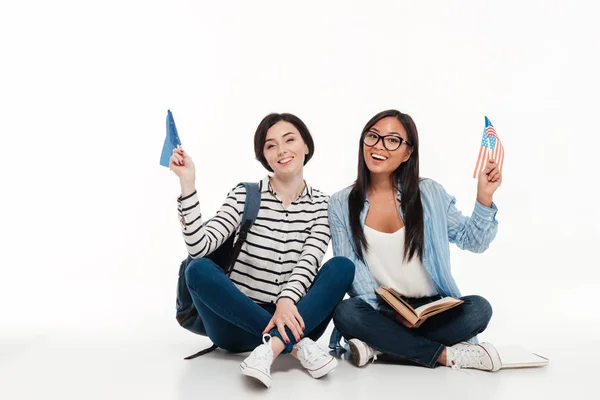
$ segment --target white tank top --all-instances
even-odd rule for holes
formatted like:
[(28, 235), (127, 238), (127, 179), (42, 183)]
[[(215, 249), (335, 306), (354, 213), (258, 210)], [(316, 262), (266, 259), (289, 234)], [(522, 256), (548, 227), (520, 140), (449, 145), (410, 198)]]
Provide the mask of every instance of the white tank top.
[(405, 233), (404, 227), (394, 233), (386, 233), (378, 231), (364, 225), (364, 231), (369, 247), (369, 251), (365, 253), (366, 262), (374, 278), (378, 285), (390, 287), (406, 297), (415, 298), (433, 296), (437, 294), (433, 281), (420, 260), (416, 255), (408, 262), (403, 261)]

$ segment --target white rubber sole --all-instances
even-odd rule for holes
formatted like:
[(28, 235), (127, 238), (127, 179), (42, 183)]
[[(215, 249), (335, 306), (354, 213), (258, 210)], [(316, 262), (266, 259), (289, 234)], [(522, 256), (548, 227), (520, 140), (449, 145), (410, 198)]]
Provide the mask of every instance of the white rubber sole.
[(246, 376), (253, 378), (259, 381), (264, 384), (269, 389), (271, 385), (271, 376), (267, 375), (263, 372), (248, 366), (244, 361), (240, 366), (241, 373)]
[(368, 360), (362, 360), (367, 356), (361, 352), (362, 344), (363, 343), (359, 343), (356, 339), (350, 339), (348, 342), (352, 356), (353, 362), (357, 367), (362, 367), (367, 364)]
[(490, 343), (483, 342), (478, 346), (482, 347), (488, 354), (492, 362), (492, 368), (489, 372), (495, 372), (501, 369), (502, 364), (501, 361), (499, 354), (496, 348)]
[(307, 369), (309, 373), (313, 378), (318, 379), (326, 375), (338, 366), (338, 362), (336, 358), (332, 356), (331, 356), (330, 360), (325, 363), (324, 365), (317, 369), (313, 370)]

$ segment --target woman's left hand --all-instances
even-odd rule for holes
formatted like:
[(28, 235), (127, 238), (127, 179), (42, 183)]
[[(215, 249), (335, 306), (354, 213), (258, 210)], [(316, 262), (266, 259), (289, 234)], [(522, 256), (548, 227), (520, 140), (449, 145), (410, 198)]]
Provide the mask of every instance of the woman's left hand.
[(494, 160), (489, 160), (485, 170), (480, 173), (478, 181), (477, 200), (482, 204), (488, 207), (490, 207), (492, 203), (492, 197), (494, 193), (502, 183), (502, 175), (498, 166)]

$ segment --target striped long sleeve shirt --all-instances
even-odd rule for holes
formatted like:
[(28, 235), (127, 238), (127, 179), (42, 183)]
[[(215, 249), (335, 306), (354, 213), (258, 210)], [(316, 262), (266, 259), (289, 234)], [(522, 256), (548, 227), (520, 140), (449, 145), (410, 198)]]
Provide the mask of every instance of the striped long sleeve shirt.
[[(306, 184), (302, 194), (286, 209), (266, 178), (260, 182), (261, 204), (258, 215), (243, 245), (239, 256), (233, 267), (230, 277), (233, 283), (245, 294), (257, 303), (275, 303), (280, 298), (290, 298), (296, 303), (306, 294), (318, 272), (330, 239), (330, 232), (328, 222), (328, 196)], [(240, 184), (231, 190), (217, 214), (204, 225), (196, 192), (178, 199), (178, 211), (183, 235), (189, 255), (193, 258), (200, 258), (211, 253), (234, 233), (236, 242), (239, 233), (246, 196), (245, 187)]]

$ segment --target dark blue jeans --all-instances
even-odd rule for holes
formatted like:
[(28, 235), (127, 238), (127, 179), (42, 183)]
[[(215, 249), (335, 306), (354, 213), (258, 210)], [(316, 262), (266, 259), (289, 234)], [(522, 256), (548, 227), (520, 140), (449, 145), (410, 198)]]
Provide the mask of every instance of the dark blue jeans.
[[(393, 320), (393, 312), (382, 312), (374, 309), (362, 300), (355, 298), (342, 301), (335, 310), (333, 319), (336, 327), (346, 339), (357, 338), (393, 359), (408, 360), (430, 368), (434, 367), (445, 347), (469, 340), (485, 330), (492, 315), (492, 307), (487, 300), (479, 296), (465, 296), (461, 305), (429, 318), (418, 328), (408, 328)], [(440, 295), (419, 299), (407, 299), (414, 308), (439, 299)]]
[[(232, 352), (244, 352), (252, 350), (262, 342), (262, 333), (274, 314), (276, 308), (275, 304), (258, 304), (242, 293), (224, 273), (222, 269), (209, 259), (201, 258), (192, 261), (186, 270), (186, 279), (194, 304), (203, 322), (206, 336), (219, 347)], [(335, 308), (342, 299), (354, 279), (354, 264), (346, 258), (336, 257), (331, 259), (322, 266), (307, 293), (297, 304), (298, 311), (305, 324), (304, 336), (316, 341), (325, 331)], [(286, 333), (291, 342), (286, 345), (285, 353), (289, 353), (297, 342), (290, 330), (286, 326)], [(284, 342), (278, 330), (275, 328), (269, 332), (274, 337), (278, 337)]]

